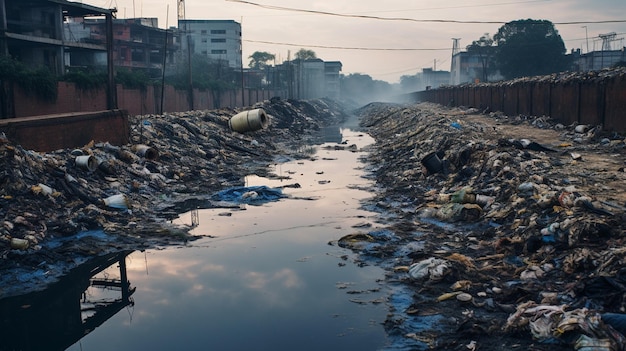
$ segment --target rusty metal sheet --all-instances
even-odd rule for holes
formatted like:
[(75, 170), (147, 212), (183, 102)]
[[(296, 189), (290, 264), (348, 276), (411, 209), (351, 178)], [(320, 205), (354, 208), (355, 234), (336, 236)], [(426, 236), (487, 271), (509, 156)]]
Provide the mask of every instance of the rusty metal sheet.
[(524, 115), (528, 116), (532, 114), (532, 95), (533, 83), (524, 82), (519, 84), (516, 84), (518, 97), (518, 103), (517, 108), (518, 114)]
[(473, 87), (474, 88), (469, 89), (468, 94), (468, 106), (473, 107), (477, 107), (477, 100), (478, 100), (477, 96), (479, 93), (477, 88)]
[(503, 94), (502, 108), (502, 112), (509, 116), (513, 116), (518, 114), (518, 107), (517, 109), (518, 102), (518, 98), (517, 87), (514, 85), (504, 85), (503, 88), (504, 96)]
[(606, 85), (599, 82), (580, 82), (580, 118), (579, 122), (583, 124), (589, 124), (594, 125), (603, 124), (604, 116), (604, 101)]
[(551, 83), (547, 82), (536, 82), (532, 87), (532, 96), (531, 115), (536, 116), (549, 116), (551, 107), (550, 108), (551, 102), (550, 98), (551, 96)]
[(491, 97), (491, 87), (486, 86), (482, 86), (478, 88), (480, 92), (480, 99), (478, 105), (478, 109), (479, 107), (482, 111), (488, 108), (491, 108), (492, 104)]
[(453, 92), (454, 90), (450, 88), (451, 89), (445, 89), (441, 97), (441, 101), (439, 103), (446, 106), (450, 105), (451, 101), (453, 101)]
[(578, 123), (579, 119), (579, 83), (569, 83), (567, 84), (553, 84), (551, 99), (551, 107), (550, 116), (561, 123), (566, 124)]
[(626, 132), (626, 76), (619, 76), (608, 82), (605, 94), (605, 111), (606, 111), (604, 123), (606, 129), (619, 132)]
[(491, 90), (491, 99), (493, 104), (492, 109), (494, 111), (503, 111), (504, 89), (502, 86), (493, 86)]

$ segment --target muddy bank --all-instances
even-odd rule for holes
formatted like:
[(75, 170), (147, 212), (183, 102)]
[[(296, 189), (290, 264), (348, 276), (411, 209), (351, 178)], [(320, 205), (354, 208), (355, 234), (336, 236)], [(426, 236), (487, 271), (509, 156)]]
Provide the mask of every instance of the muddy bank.
[(358, 251), (363, 263), (384, 266), (391, 292), (389, 300), (391, 310), (385, 325), (390, 338), (389, 349), (400, 350), (436, 349), (441, 350), (569, 350), (592, 346), (594, 350), (622, 350), (625, 344), (619, 331), (622, 313), (626, 311), (624, 269), (625, 172), (624, 136), (606, 135), (596, 126), (561, 125), (547, 118), (509, 117), (498, 114), (482, 115), (475, 110), (445, 108), (430, 103), (411, 106), (371, 104), (360, 109), (361, 123), (377, 141), (368, 161), (379, 188), (369, 207), (380, 213), (380, 229), (357, 233), (340, 239), (337, 244)]
[(195, 237), (189, 235), (189, 227), (171, 224), (170, 220), (189, 209), (219, 206), (211, 197), (216, 192), (233, 187), (242, 186), (246, 175), (269, 176), (267, 166), (286, 158), (308, 157), (304, 146), (322, 126), (337, 124), (348, 117), (340, 105), (328, 100), (300, 101), (274, 99), (255, 105), (252, 109), (261, 108), (268, 114), (269, 126), (265, 129), (242, 133), (231, 131), (228, 121), (240, 111), (229, 109), (131, 117), (131, 145), (112, 145), (106, 142), (93, 142), (80, 148), (43, 153), (26, 150), (3, 137), (0, 141), (0, 162), (2, 166), (0, 194), (0, 298), (40, 289), (91, 257), (117, 251), (183, 243)]

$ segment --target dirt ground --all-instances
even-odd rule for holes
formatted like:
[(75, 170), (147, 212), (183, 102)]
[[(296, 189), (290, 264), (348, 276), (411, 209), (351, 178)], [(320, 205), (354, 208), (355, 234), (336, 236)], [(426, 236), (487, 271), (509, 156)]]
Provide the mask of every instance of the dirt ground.
[[(581, 154), (581, 162), (573, 163), (573, 168), (578, 169), (582, 168), (593, 174), (597, 174), (605, 172), (622, 172), (626, 164), (625, 153), (615, 149), (599, 148), (594, 144), (582, 144), (577, 147), (571, 136), (561, 130), (550, 128), (543, 129), (534, 127), (526, 123), (514, 124), (488, 115), (478, 114), (473, 114), (463, 117), (467, 122), (479, 123), (490, 127), (483, 135), (491, 140), (496, 140), (500, 138), (518, 138), (522, 137), (529, 138), (543, 145), (549, 146), (564, 153), (573, 152)], [(612, 177), (603, 182), (607, 188), (618, 190), (612, 192), (611, 196), (620, 204), (626, 204), (626, 186), (621, 177)], [(606, 188), (600, 187), (593, 190), (602, 193)], [(605, 133), (607, 137), (613, 133)]]

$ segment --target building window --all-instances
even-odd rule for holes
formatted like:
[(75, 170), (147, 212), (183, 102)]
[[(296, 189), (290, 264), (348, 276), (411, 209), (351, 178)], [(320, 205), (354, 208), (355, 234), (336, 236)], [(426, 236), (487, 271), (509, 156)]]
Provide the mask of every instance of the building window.
[(225, 43), (226, 41), (226, 39), (224, 38), (221, 38), (217, 39), (211, 39), (211, 42), (214, 43)]
[(207, 55), (207, 52), (208, 51), (204, 50), (200, 53), (203, 55)]
[(211, 34), (226, 34), (226, 30), (211, 30)]
[(206, 35), (207, 34), (207, 30), (201, 30), (201, 35)]
[(215, 55), (220, 54), (226, 54), (227, 52), (227, 50), (211, 50), (211, 54)]
[(203, 43), (207, 43), (207, 39), (206, 38), (202, 38), (201, 41)]

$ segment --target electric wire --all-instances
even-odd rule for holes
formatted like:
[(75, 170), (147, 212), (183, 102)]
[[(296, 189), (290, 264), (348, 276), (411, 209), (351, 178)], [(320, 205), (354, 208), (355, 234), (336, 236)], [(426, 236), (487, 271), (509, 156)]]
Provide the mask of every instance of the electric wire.
[(242, 41), (246, 42), (266, 44), (277, 45), (289, 46), (306, 47), (321, 48), (330, 49), (353, 50), (370, 51), (435, 51), (450, 50), (450, 48), (378, 48), (356, 47), (339, 46), (317, 45), (301, 44), (278, 42), (255, 40), (245, 39)]
[[(350, 18), (368, 19), (390, 21), (400, 21), (424, 23), (442, 23), (465, 24), (504, 24), (511, 21), (489, 21), (467, 20), (437, 19), (421, 19), (397, 17), (387, 17), (351, 14), (346, 14), (324, 11), (304, 9), (262, 4), (243, 0), (225, 0), (225, 1), (245, 4), (273, 10), (296, 12)], [(611, 20), (585, 21), (551, 22), (555, 25), (569, 25), (592, 24), (625, 23), (626, 23), (626, 19), (612, 19)]]

